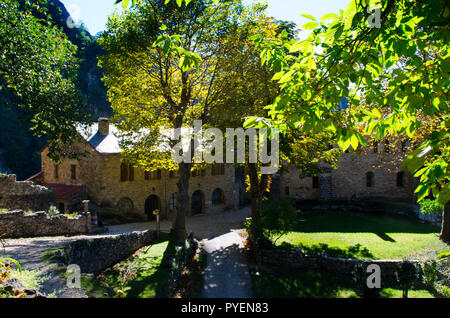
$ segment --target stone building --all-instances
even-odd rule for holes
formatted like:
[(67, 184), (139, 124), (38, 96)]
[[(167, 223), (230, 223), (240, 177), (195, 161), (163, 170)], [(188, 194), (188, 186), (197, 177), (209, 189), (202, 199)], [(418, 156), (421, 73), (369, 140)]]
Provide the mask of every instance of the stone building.
[[(129, 165), (121, 161), (121, 152), (118, 140), (115, 135), (116, 127), (109, 123), (109, 119), (102, 118), (87, 129), (79, 128), (78, 132), (83, 137), (83, 141), (73, 146), (77, 152), (86, 154), (80, 160), (72, 159), (65, 159), (62, 163), (58, 164), (49, 159), (47, 146), (41, 151), (42, 171), (38, 176), (41, 184), (56, 190), (57, 198), (61, 210), (69, 210), (84, 199), (88, 199), (99, 207), (113, 209), (121, 214), (136, 213), (152, 218), (154, 210), (159, 209), (163, 218), (173, 219), (175, 212), (175, 197), (178, 178), (176, 173), (164, 170), (160, 170), (149, 172)], [(190, 182), (190, 203), (192, 215), (207, 213), (215, 213), (237, 208), (242, 200), (241, 182), (236, 178), (235, 167), (218, 164), (198, 172), (193, 172)]]
[[(59, 210), (72, 211), (83, 200), (88, 199), (100, 209), (110, 209), (122, 215), (135, 213), (144, 217), (153, 217), (152, 211), (159, 209), (163, 218), (172, 219), (175, 215), (175, 197), (178, 177), (176, 173), (163, 170), (148, 172), (122, 162), (118, 139), (115, 135), (116, 127), (109, 123), (109, 119), (102, 118), (87, 129), (78, 128), (83, 141), (73, 146), (77, 151), (86, 155), (79, 160), (67, 159), (58, 164), (49, 159), (47, 146), (41, 151), (42, 163), (42, 172), (30, 179), (49, 188), (55, 189)], [(323, 200), (338, 199), (349, 200), (353, 198), (380, 198), (394, 200), (412, 201), (417, 181), (406, 171), (400, 169), (398, 164), (384, 164), (392, 154), (381, 144), (363, 150), (344, 153), (339, 160), (337, 169), (325, 169), (324, 173), (318, 176), (302, 178), (299, 170), (291, 166), (284, 167), (275, 177), (272, 186), (276, 193), (272, 193), (272, 198), (285, 197)], [(216, 213), (237, 208), (246, 203), (249, 195), (245, 190), (245, 172), (230, 165), (218, 164), (204, 170), (193, 172), (190, 182), (190, 204), (192, 215), (207, 213)]]
[(397, 155), (383, 143), (375, 143), (368, 147), (354, 151), (348, 151), (340, 156), (337, 169), (325, 168), (323, 173), (317, 176), (302, 178), (299, 170), (294, 167), (289, 166), (281, 172), (280, 190), (282, 197), (293, 197), (297, 196), (301, 199), (333, 200), (370, 199), (383, 199), (399, 201), (413, 201), (415, 197), (414, 193), (417, 186), (417, 180), (406, 169), (402, 169), (400, 163), (392, 159)]

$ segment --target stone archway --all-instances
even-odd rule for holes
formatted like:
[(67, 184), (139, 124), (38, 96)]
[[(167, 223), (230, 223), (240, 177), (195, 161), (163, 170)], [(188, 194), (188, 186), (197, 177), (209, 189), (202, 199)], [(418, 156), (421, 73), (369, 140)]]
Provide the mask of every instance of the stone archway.
[(161, 210), (161, 202), (160, 198), (156, 195), (151, 195), (146, 199), (145, 204), (145, 212), (149, 221), (153, 221), (156, 220), (156, 216), (152, 213), (156, 210), (162, 211)]
[(192, 214), (193, 216), (196, 215), (204, 213), (204, 195), (202, 191), (198, 190), (193, 193), (191, 201)]

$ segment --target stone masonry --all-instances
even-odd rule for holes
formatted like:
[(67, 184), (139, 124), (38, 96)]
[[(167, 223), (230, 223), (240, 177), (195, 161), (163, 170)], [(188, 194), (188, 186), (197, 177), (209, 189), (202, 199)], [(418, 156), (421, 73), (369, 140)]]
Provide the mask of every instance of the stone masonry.
[(54, 190), (25, 181), (20, 182), (16, 181), (16, 175), (8, 175), (0, 174), (0, 208), (12, 210), (19, 209), (37, 211), (48, 210), (49, 207), (56, 204), (56, 199)]

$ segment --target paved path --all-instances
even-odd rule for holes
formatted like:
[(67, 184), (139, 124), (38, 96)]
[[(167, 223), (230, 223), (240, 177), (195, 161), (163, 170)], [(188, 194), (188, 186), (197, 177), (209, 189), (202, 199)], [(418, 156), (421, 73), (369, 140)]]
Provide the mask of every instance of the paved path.
[(243, 239), (236, 230), (210, 240), (203, 241), (203, 248), (207, 255), (207, 265), (205, 272), (203, 295), (204, 298), (252, 298), (251, 282), (246, 259), (243, 253)]
[[(43, 284), (41, 290), (45, 294), (55, 293), (56, 297), (65, 298), (75, 298), (86, 297), (85, 293), (79, 290), (67, 288), (64, 280), (55, 273), (56, 265), (47, 263), (42, 259), (42, 255), (49, 249), (58, 247), (72, 241), (87, 238), (116, 235), (138, 231), (142, 231), (156, 228), (155, 222), (149, 222), (112, 226), (108, 226), (109, 232), (105, 234), (91, 235), (85, 235), (70, 237), (50, 237), (18, 239), (9, 239), (5, 240), (6, 246), (5, 251), (6, 255), (18, 260), (21, 264), (23, 269), (30, 270), (40, 270), (47, 279)], [(246, 207), (237, 211), (229, 211), (214, 215), (203, 215), (186, 218), (186, 225), (188, 232), (194, 232), (196, 237), (200, 240), (213, 238), (228, 233), (233, 229), (241, 229), (243, 222), (250, 214), (250, 208)], [(161, 231), (169, 231), (171, 227), (171, 222), (162, 220)]]

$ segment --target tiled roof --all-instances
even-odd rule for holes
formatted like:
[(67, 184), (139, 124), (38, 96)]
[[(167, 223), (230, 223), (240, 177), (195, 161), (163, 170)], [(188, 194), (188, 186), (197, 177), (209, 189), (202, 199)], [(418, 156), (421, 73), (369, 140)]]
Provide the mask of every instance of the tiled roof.
[(83, 185), (69, 185), (65, 184), (49, 183), (44, 183), (43, 186), (54, 189), (56, 193), (56, 198), (64, 200), (68, 199), (83, 189)]

